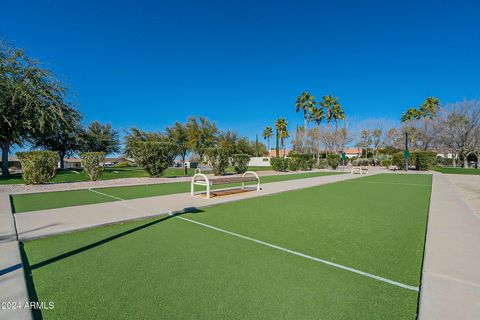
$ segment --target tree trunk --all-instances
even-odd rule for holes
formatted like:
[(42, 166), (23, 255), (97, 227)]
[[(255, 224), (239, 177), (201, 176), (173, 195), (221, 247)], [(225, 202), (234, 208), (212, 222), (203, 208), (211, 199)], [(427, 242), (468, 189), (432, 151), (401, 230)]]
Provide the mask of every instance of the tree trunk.
[(303, 146), (305, 149), (307, 142), (307, 117), (305, 113), (304, 118), (304, 141)]
[(1, 143), (2, 157), (2, 166), (1, 164), (2, 170), (2, 176), (6, 176), (9, 175), (8, 155), (9, 149), (9, 144), (5, 142), (3, 143)]
[(62, 171), (65, 167), (64, 162), (65, 153), (64, 152), (60, 152), (58, 153), (59, 155), (59, 161), (60, 169), (62, 169)]
[(453, 167), (456, 167), (456, 155), (452, 150), (452, 161)]
[(186, 153), (183, 153), (182, 155), (182, 159), (184, 170), (184, 174), (187, 175), (188, 175), (188, 172), (187, 167), (185, 161), (186, 157)]

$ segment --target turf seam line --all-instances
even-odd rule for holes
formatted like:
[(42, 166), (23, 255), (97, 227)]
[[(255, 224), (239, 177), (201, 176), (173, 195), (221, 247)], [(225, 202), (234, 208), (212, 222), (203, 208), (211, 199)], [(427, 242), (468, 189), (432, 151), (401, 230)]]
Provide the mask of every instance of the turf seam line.
[(272, 248), (292, 254), (298, 256), (311, 260), (325, 264), (340, 269), (348, 271), (361, 275), (386, 283), (399, 287), (413, 291), (419, 292), (419, 288), (401, 283), (399, 282), (382, 277), (349, 267), (326, 260), (307, 255), (296, 251), (285, 248), (266, 242), (219, 228), (206, 224), (197, 221), (182, 217), (177, 215), (176, 218), (192, 223), (211, 229), (237, 237), (247, 240)]
[(114, 196), (104, 193), (89, 188), (88, 190), (95, 193), (108, 197), (118, 200), (122, 201), (124, 200), (126, 200), (115, 196)]

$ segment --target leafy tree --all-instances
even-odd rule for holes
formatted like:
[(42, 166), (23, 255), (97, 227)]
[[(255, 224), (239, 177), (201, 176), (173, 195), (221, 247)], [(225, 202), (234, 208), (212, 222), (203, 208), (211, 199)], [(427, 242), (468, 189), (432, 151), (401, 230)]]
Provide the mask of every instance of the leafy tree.
[(235, 153), (240, 154), (245, 154), (254, 155), (255, 150), (254, 141), (252, 144), (246, 137), (243, 137), (239, 138), (236, 144), (235, 151)]
[(166, 142), (167, 138), (162, 133), (156, 132), (146, 132), (136, 128), (131, 128), (130, 131), (126, 131), (126, 134), (124, 138), (125, 144), (124, 152), (128, 157), (133, 157), (133, 147), (136, 142), (143, 142), (147, 141), (160, 142)]
[(84, 174), (92, 181), (97, 181), (100, 177), (102, 173), (104, 168), (102, 164), (105, 160), (105, 152), (83, 152), (81, 155), (82, 161), (82, 165)]
[(263, 131), (262, 137), (266, 140), (267, 140), (268, 148), (269, 151), (270, 149), (270, 139), (273, 135), (273, 131), (271, 126), (267, 126)]
[(360, 140), (357, 144), (357, 147), (361, 148), (365, 153), (366, 158), (368, 158), (368, 149), (371, 145), (373, 142), (372, 140), (370, 131), (366, 129), (362, 129), (361, 132), (360, 136)]
[(67, 92), (66, 88), (54, 78), (52, 71), (42, 67), (38, 61), (28, 57), (22, 49), (13, 48), (8, 46), (4, 43), (0, 43), (0, 144), (2, 152), (2, 175), (8, 175), (8, 155), (10, 148), (14, 145), (22, 146), (24, 142), (29, 141), (54, 124), (64, 120), (63, 108)]
[(211, 122), (205, 117), (199, 116), (198, 118), (192, 117), (189, 118), (186, 125), (188, 134), (189, 144), (190, 149), (196, 152), (199, 156), (202, 162), (204, 157), (205, 151), (206, 149), (214, 147), (217, 139), (218, 130), (215, 123)]
[(64, 158), (70, 156), (81, 148), (81, 137), (83, 133), (83, 129), (80, 123), (81, 117), (80, 113), (68, 105), (62, 105), (63, 121), (59, 121), (45, 128), (44, 132), (42, 132), (35, 137), (33, 137), (32, 146), (35, 148), (45, 148), (45, 149), (58, 152), (60, 168), (64, 170)]
[(217, 146), (223, 150), (228, 154), (231, 155), (235, 153), (238, 153), (237, 146), (238, 148), (237, 143), (238, 143), (239, 137), (237, 133), (229, 130), (222, 132), (218, 135), (217, 142)]
[(103, 152), (107, 155), (113, 153), (120, 152), (120, 141), (118, 136), (118, 132), (112, 128), (110, 124), (103, 125), (97, 121), (95, 121), (90, 123), (90, 124), (82, 134), (82, 145), (81, 150), (87, 152)]
[(438, 98), (432, 97), (428, 97), (425, 101), (420, 107), (419, 109), (420, 113), (420, 117), (424, 119), (426, 123), (429, 119), (432, 120), (436, 116), (441, 105), (440, 101)]
[(306, 142), (307, 138), (306, 132), (307, 128), (307, 123), (309, 112), (314, 109), (315, 103), (315, 97), (308, 92), (302, 92), (297, 98), (295, 104), (296, 112), (302, 111), (303, 112), (304, 120), (304, 128), (305, 130), (304, 143)]
[(289, 138), (290, 136), (287, 127), (287, 123), (285, 119), (286, 118), (279, 118), (275, 124), (278, 134), (278, 136), (280, 140), (281, 149), (283, 150), (283, 157), (285, 157), (285, 139)]
[(409, 122), (420, 119), (421, 117), (421, 113), (418, 109), (414, 108), (409, 108), (403, 115), (402, 113), (401, 121), (405, 123), (405, 122)]
[(173, 127), (168, 127), (166, 128), (168, 140), (176, 145), (180, 154), (184, 168), (185, 175), (187, 175), (187, 168), (185, 164), (186, 156), (190, 148), (189, 144), (187, 127), (178, 122), (176, 122)]
[(131, 144), (131, 151), (135, 160), (139, 165), (144, 167), (145, 171), (152, 177), (158, 177), (163, 175), (168, 167), (172, 165), (175, 158), (178, 154), (178, 148), (175, 144), (168, 142), (162, 142), (147, 140), (149, 141), (136, 141)]
[(309, 118), (310, 121), (315, 123), (318, 126), (320, 126), (321, 122), (325, 119), (325, 113), (323, 109), (321, 108), (316, 108), (314, 107), (311, 111)]

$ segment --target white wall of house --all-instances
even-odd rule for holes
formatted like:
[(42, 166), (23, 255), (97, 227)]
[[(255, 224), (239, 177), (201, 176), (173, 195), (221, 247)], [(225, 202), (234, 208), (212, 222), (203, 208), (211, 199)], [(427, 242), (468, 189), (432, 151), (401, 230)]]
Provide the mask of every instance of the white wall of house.
[(262, 167), (263, 166), (267, 167), (270, 166), (270, 157), (251, 157), (249, 162), (248, 166), (258, 166)]

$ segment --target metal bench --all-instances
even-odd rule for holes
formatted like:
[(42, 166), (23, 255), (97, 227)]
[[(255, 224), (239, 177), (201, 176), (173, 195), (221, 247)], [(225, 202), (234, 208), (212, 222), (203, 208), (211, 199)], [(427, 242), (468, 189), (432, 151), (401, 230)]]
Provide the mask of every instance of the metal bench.
[(352, 167), (351, 172), (351, 174), (358, 174), (362, 175), (363, 174), (367, 174), (368, 172), (368, 167)]
[(237, 183), (241, 183), (241, 189), (244, 190), (246, 182), (257, 181), (256, 190), (260, 192), (260, 178), (255, 172), (251, 171), (247, 171), (240, 177), (230, 177), (208, 178), (205, 174), (199, 173), (195, 174), (192, 178), (191, 183), (191, 196), (195, 196), (195, 185), (205, 186), (207, 190), (206, 191), (206, 197), (207, 199), (211, 197), (211, 188), (213, 185), (217, 185)]

